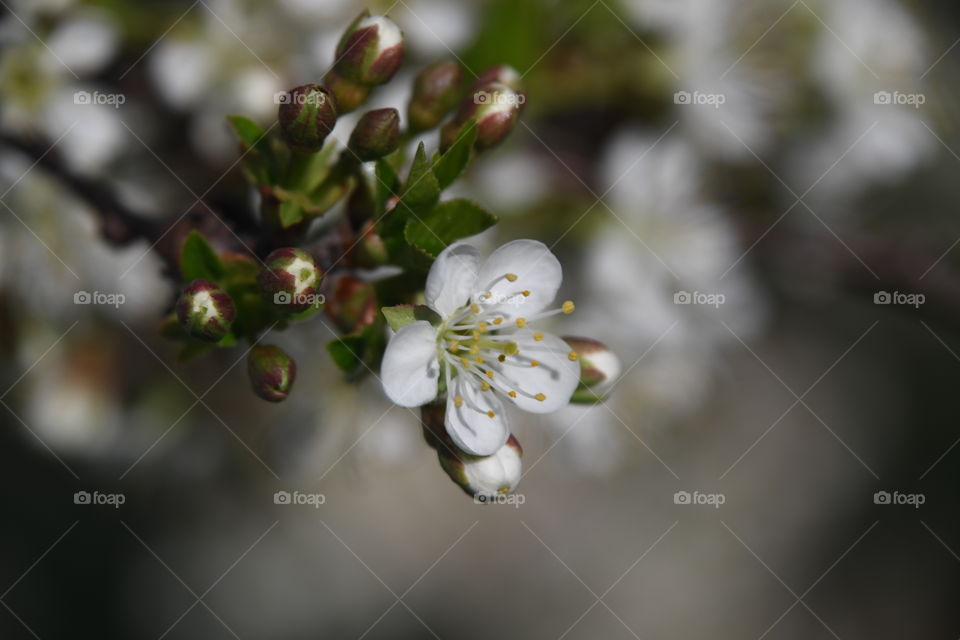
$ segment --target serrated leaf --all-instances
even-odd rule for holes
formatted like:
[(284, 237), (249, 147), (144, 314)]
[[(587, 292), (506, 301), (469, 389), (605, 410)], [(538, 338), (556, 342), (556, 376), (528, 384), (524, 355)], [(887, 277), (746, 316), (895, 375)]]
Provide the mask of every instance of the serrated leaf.
[(381, 158), (376, 161), (375, 169), (376, 181), (376, 218), (378, 219), (383, 216), (388, 199), (396, 193), (399, 189), (398, 178), (394, 169), (385, 159)]
[(597, 404), (606, 400), (607, 396), (601, 394), (599, 395), (592, 390), (581, 385), (575, 390), (570, 399), (570, 402), (576, 404)]
[(440, 317), (433, 310), (423, 305), (396, 305), (398, 306), (384, 307), (381, 310), (390, 327), (395, 331), (415, 321), (424, 320), (434, 325), (440, 323)]
[(227, 119), (233, 129), (235, 134), (246, 148), (254, 147), (263, 137), (264, 133), (262, 129), (255, 121), (240, 115), (228, 115)]
[(441, 190), (445, 189), (453, 183), (461, 174), (469, 162), (473, 146), (477, 136), (477, 129), (475, 120), (470, 120), (461, 127), (453, 144), (434, 164), (433, 170)]
[(180, 258), (180, 271), (184, 282), (189, 282), (197, 278), (201, 278), (216, 282), (223, 274), (223, 268), (217, 255), (203, 236), (198, 231), (192, 231), (185, 240)]
[(436, 177), (433, 172), (432, 165), (425, 152), (424, 144), (421, 142), (418, 148), (405, 185), (403, 194), (401, 198), (403, 204), (412, 209), (428, 208), (439, 200), (441, 189)]
[(410, 218), (407, 222), (403, 234), (409, 244), (434, 258), (447, 246), (460, 239), (480, 233), (497, 222), (497, 217), (470, 200), (456, 199), (440, 203), (426, 215)]

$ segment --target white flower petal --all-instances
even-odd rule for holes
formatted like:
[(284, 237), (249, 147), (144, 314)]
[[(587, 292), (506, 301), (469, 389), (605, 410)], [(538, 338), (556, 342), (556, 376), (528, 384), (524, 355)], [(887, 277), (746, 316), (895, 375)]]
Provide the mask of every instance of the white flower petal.
[[(518, 391), (517, 397), (510, 399), (520, 408), (531, 413), (549, 413), (566, 406), (578, 384), (580, 376), (580, 364), (569, 359), (571, 349), (567, 343), (552, 334), (543, 333), (540, 342), (534, 338), (535, 333), (528, 329), (520, 329), (511, 333), (519, 348), (519, 354), (509, 357), (505, 363), (491, 363), (499, 384)], [(535, 396), (542, 393), (546, 400), (538, 401)], [(538, 366), (528, 366), (532, 360), (538, 361)]]
[[(533, 315), (546, 308), (554, 299), (562, 281), (562, 269), (558, 260), (544, 243), (532, 240), (521, 239), (509, 242), (492, 253), (481, 268), (477, 282), (479, 293), (475, 300), (512, 318)], [(513, 282), (506, 278), (507, 273), (517, 277)], [(486, 292), (493, 295), (485, 299)], [(526, 297), (522, 294), (526, 291), (530, 292)]]
[[(496, 453), (506, 442), (509, 437), (509, 431), (502, 405), (493, 391), (482, 392), (472, 381), (466, 382), (465, 373), (454, 378), (451, 383), (452, 389), (448, 390), (447, 410), (445, 420), (447, 431), (454, 443), (466, 453), (477, 456), (487, 456)], [(457, 409), (455, 400), (456, 396), (462, 398), (461, 406)], [(491, 419), (489, 412), (494, 414)]]
[(416, 321), (401, 328), (391, 340), (384, 354), (381, 366), (381, 375), (383, 387), (386, 394), (393, 402), (401, 406), (410, 407), (420, 406), (434, 399), (438, 392), (439, 366), (437, 356), (435, 329), (426, 321)]
[(475, 291), (479, 264), (479, 251), (471, 245), (463, 243), (454, 243), (441, 252), (431, 267), (426, 281), (425, 296), (428, 305), (443, 316), (447, 317), (460, 307), (466, 305)]

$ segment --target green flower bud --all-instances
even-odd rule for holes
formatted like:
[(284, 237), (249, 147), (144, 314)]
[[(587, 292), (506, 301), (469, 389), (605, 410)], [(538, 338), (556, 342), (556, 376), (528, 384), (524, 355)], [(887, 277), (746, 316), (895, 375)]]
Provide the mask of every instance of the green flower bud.
[(412, 131), (422, 131), (434, 128), (457, 104), (461, 99), (463, 80), (462, 68), (456, 61), (444, 60), (433, 64), (423, 69), (415, 78), (412, 96), (408, 105), (408, 114), (409, 126)]
[(284, 400), (290, 392), (296, 376), (296, 362), (284, 351), (275, 345), (259, 345), (252, 348), (248, 356), (247, 367), (253, 391), (262, 399), (272, 402), (278, 402)]
[(296, 87), (281, 96), (278, 116), (281, 133), (286, 143), (297, 152), (311, 153), (320, 151), (326, 138), (333, 129), (338, 115), (336, 100), (332, 92), (322, 86), (314, 84), (307, 84)]
[(336, 100), (336, 106), (339, 114), (349, 113), (365, 102), (372, 90), (372, 86), (355, 82), (337, 73), (336, 69), (331, 69), (324, 77), (325, 86), (332, 92)]
[(312, 306), (323, 302), (323, 297), (317, 292), (323, 274), (310, 254), (300, 249), (292, 248), (282, 248), (274, 251), (266, 257), (265, 264), (258, 276), (258, 284), (265, 298), (276, 306), (293, 313), (303, 311)]
[(452, 145), (462, 125), (472, 119), (477, 122), (477, 136), (475, 148), (479, 150), (488, 149), (500, 143), (511, 132), (517, 121), (520, 105), (524, 98), (506, 85), (495, 82), (484, 85), (475, 91), (464, 100), (456, 117), (441, 129), (441, 148), (445, 149)]
[(366, 10), (355, 19), (344, 33), (337, 47), (335, 68), (341, 76), (358, 83), (368, 85), (378, 85), (388, 82), (402, 62), (404, 54), (404, 45), (402, 32), (394, 22), (385, 16), (372, 15)]
[(226, 291), (218, 285), (205, 279), (194, 279), (183, 291), (176, 305), (176, 313), (181, 326), (191, 337), (208, 342), (218, 342), (228, 333), (236, 317), (236, 309), (233, 301)]
[(589, 338), (575, 337), (562, 337), (577, 356), (581, 369), (580, 385), (573, 395), (571, 401), (577, 403), (593, 403), (604, 399), (604, 393), (610, 389), (620, 375), (622, 368), (619, 358), (603, 343)]
[(389, 154), (398, 149), (400, 136), (399, 121), (399, 115), (396, 109), (389, 108), (368, 111), (362, 116), (351, 134), (348, 145), (352, 152), (362, 161), (371, 161)]

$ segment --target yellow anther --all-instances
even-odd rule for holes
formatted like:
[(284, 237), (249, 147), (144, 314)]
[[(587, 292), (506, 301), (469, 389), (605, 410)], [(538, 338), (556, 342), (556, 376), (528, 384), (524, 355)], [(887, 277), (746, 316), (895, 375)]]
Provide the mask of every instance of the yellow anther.
[(492, 419), (496, 415), (494, 411), (491, 410), (487, 412), (488, 417)]
[(455, 396), (454, 399), (454, 403), (455, 407), (459, 409), (463, 406), (463, 398), (460, 396)]
[(533, 337), (534, 337), (535, 341), (542, 341), (544, 338), (543, 334), (539, 332), (538, 332), (536, 333), (535, 333)]
[(483, 332), (488, 328), (488, 324), (485, 322), (481, 321), (478, 326), (478, 331)]
[(575, 309), (575, 305), (574, 305), (573, 301), (568, 300), (563, 303), (561, 308), (564, 314), (568, 314), (572, 313)]
[(489, 299), (492, 298), (493, 295), (491, 291), (488, 291), (484, 293), (482, 297), (485, 299)]
[(454, 352), (455, 352), (459, 349), (460, 345), (459, 341), (454, 340), (450, 343), (449, 347), (449, 351)]
[(465, 368), (470, 366), (470, 362), (465, 358), (461, 358), (460, 361), (461, 365)]
[(493, 320), (493, 324), (495, 325), (499, 325), (503, 322), (503, 318), (502, 317), (498, 317)]
[(568, 357), (570, 361), (574, 361), (578, 360), (578, 356), (577, 352), (573, 351), (569, 352)]
[(522, 328), (526, 326), (526, 319), (522, 317), (516, 319), (516, 325), (520, 328)]
[(503, 362), (505, 361), (506, 357), (504, 354), (500, 354), (498, 357), (498, 361), (502, 363)]
[(516, 398), (517, 396), (517, 395), (516, 391), (509, 391), (508, 394), (508, 396), (512, 398)]
[(509, 281), (512, 282), (516, 281), (519, 277), (515, 274), (511, 273), (507, 273), (504, 277)]
[(473, 355), (477, 355), (479, 352), (479, 346), (475, 344), (474, 345), (470, 347), (470, 353)]
[(488, 377), (492, 379), (494, 375), (494, 372), (491, 370), (487, 370), (485, 373)]
[(484, 391), (488, 391), (492, 388), (491, 387), (486, 381), (482, 381), (484, 382), (481, 382), (481, 390)]
[(481, 336), (481, 331), (477, 330), (472, 331), (472, 336), (474, 340), (479, 340)]
[(475, 359), (475, 360), (478, 364), (482, 364), (484, 361), (485, 360), (481, 357), (477, 356)]
[(531, 292), (529, 290), (525, 290), (521, 292), (524, 297), (526, 297), (530, 296)]
[(535, 399), (539, 401), (545, 401), (546, 397), (544, 393), (539, 393), (535, 395)]
[(480, 312), (480, 308), (479, 305), (475, 304), (471, 304), (470, 306), (470, 310), (475, 314)]
[(530, 365), (532, 367), (536, 367), (540, 365), (540, 362), (536, 360), (531, 360)]
[(497, 489), (497, 493), (502, 495), (506, 495), (510, 493), (510, 487), (506, 486)]

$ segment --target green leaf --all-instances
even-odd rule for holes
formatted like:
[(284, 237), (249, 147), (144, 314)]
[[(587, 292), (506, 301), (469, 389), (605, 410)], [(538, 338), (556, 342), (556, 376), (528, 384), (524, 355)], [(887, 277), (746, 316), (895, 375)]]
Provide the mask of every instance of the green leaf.
[(376, 161), (375, 169), (376, 181), (376, 218), (378, 219), (383, 216), (386, 206), (387, 200), (399, 190), (399, 180), (393, 167), (385, 159), (381, 158)]
[(411, 217), (406, 223), (404, 235), (408, 243), (434, 258), (446, 247), (459, 239), (477, 234), (487, 229), (497, 222), (497, 217), (488, 212), (472, 201), (464, 199), (455, 199), (440, 203), (426, 215), (419, 217)]
[(440, 323), (440, 318), (433, 310), (423, 305), (399, 305), (390, 307), (383, 307), (381, 310), (391, 328), (395, 331), (415, 321), (424, 320), (434, 325)]
[(434, 164), (433, 169), (441, 189), (445, 189), (449, 186), (458, 178), (469, 162), (471, 156), (472, 148), (477, 136), (477, 130), (475, 121), (471, 120), (461, 127), (453, 144)]
[(196, 231), (192, 231), (185, 240), (180, 259), (180, 272), (185, 283), (201, 278), (216, 282), (223, 274), (223, 268), (217, 255), (202, 235)]
[(607, 397), (606, 395), (598, 394), (592, 390), (581, 385), (574, 391), (569, 402), (576, 404), (597, 404), (604, 401)]
[(422, 141), (418, 148), (406, 182), (405, 189), (401, 199), (403, 204), (412, 209), (427, 209), (439, 200), (441, 190), (437, 178), (433, 172), (432, 165), (426, 154)]
[(239, 139), (246, 148), (253, 148), (264, 136), (264, 130), (254, 121), (241, 115), (229, 115), (227, 119)]

